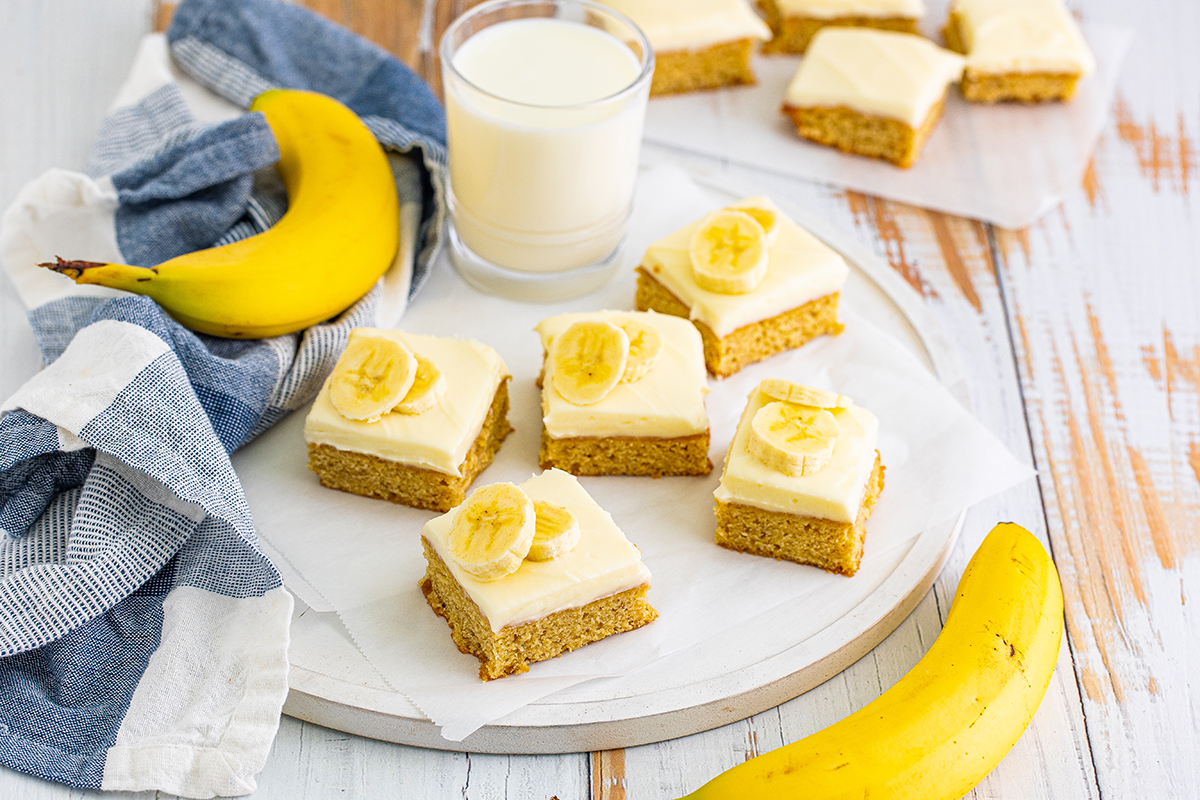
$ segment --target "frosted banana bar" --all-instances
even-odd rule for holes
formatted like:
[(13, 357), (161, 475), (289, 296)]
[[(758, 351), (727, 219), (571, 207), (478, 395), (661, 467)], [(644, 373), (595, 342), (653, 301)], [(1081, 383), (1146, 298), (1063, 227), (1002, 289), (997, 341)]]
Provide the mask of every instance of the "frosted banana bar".
[(926, 11), (923, 0), (758, 0), (758, 6), (763, 12), (773, 35), (763, 48), (764, 53), (785, 53), (804, 54), (817, 30), (827, 27), (862, 27), (918, 34), (917, 24)]
[(883, 486), (884, 471), (877, 449), (879, 423), (875, 416), (846, 397), (778, 379), (768, 379), (752, 390), (727, 454), (720, 482), (716, 490), (717, 544), (734, 550), (811, 565), (849, 576), (857, 571), (862, 555), (866, 521)]
[[(473, 479), (490, 464), (511, 429), (507, 420), (509, 371), (494, 349), (476, 341), (419, 335), (396, 330), (361, 328), (353, 330), (346, 352), (324, 384), (305, 421), (305, 436), (311, 469), (326, 487), (430, 510), (445, 511), (462, 502)], [(405, 365), (403, 355), (385, 363), (380, 355), (391, 344), (412, 355), (413, 376), (405, 397), (383, 403), (391, 408), (357, 413), (355, 395), (377, 396)], [(406, 409), (407, 395), (421, 386), (420, 360), (439, 373), (440, 381), (432, 381), (434, 396)], [(346, 364), (347, 357), (359, 345), (368, 345), (360, 363)]]
[(917, 35), (854, 28), (827, 28), (819, 31), (786, 91), (782, 111), (793, 121), (800, 137), (847, 152), (886, 160), (905, 169), (913, 164), (940, 117), (949, 84), (959, 81), (965, 59)]
[(545, 357), (541, 380), (543, 423), (540, 463), (543, 468), (556, 467), (576, 475), (707, 475), (713, 468), (708, 456), (709, 423), (704, 401), (707, 393), (703, 348), (699, 334), (687, 320), (655, 312), (603, 311), (559, 314), (541, 321), (537, 326)]
[(629, 17), (645, 34), (654, 50), (656, 62), (651, 87), (651, 96), (727, 86), (756, 83), (751, 60), (755, 44), (770, 38), (771, 33), (767, 26), (752, 10), (745, 0), (600, 0), (606, 5)]
[(702, 285), (704, 272), (698, 276), (691, 249), (692, 240), (705, 221), (700, 219), (649, 245), (637, 270), (638, 278), (635, 306), (640, 310), (651, 310), (690, 319), (702, 336), (707, 371), (718, 377), (727, 377), (747, 365), (800, 346), (816, 336), (841, 332), (837, 311), (839, 296), (850, 269), (839, 254), (785, 215), (768, 197), (748, 197), (733, 204), (730, 209), (751, 210), (774, 221), (774, 236), (764, 230), (767, 247), (765, 274), (754, 288), (736, 292), (721, 291), (720, 285)]
[[(478, 657), (480, 679), (487, 680), (527, 671), (529, 664), (550, 658), (611, 635), (643, 626), (658, 616), (646, 598), (651, 578), (639, 551), (571, 474), (551, 469), (516, 486), (501, 484), (477, 488), (464, 505), (427, 523), (421, 532), (427, 570), (420, 586), (431, 608), (446, 620), (459, 651)], [(537, 507), (539, 522), (546, 505), (577, 522), (578, 541), (556, 557), (540, 560), (519, 557), (510, 572), (490, 567), (496, 561), (483, 548), (498, 541), (508, 548), (527, 547), (519, 540), (520, 513), (510, 496), (522, 493)], [(477, 498), (489, 503), (475, 519), (465, 519)], [(506, 487), (500, 502), (483, 494), (495, 486)], [(478, 548), (460, 541), (479, 533), (483, 541)], [(484, 529), (488, 519), (506, 518), (505, 526)], [(487, 571), (481, 573), (480, 565), (487, 562)]]
[(955, 0), (950, 7), (948, 22), (942, 32), (949, 48), (966, 55), (966, 67), (960, 88), (967, 101), (989, 103), (1000, 101), (1038, 102), (1070, 99), (1074, 94), (1078, 80), (1095, 69), (1094, 57), (1071, 15), (1060, 0)]

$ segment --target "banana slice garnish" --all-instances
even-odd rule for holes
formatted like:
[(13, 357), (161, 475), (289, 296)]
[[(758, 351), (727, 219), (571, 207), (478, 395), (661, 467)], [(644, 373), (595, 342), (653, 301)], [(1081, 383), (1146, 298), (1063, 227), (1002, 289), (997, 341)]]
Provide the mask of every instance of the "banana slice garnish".
[(757, 410), (751, 421), (748, 447), (751, 454), (766, 466), (784, 474), (795, 477), (811, 475), (823, 468), (832, 458), (838, 434), (838, 423), (832, 412), (826, 409), (774, 400)]
[(798, 404), (830, 409), (837, 408), (846, 408), (853, 405), (853, 400), (846, 396), (830, 391), (800, 384), (780, 378), (766, 378), (759, 384), (759, 391), (777, 400)]
[(629, 340), (629, 353), (622, 379), (625, 383), (637, 381), (650, 371), (656, 362), (663, 349), (663, 339), (657, 328), (632, 318), (619, 318), (611, 320), (624, 330)]
[(778, 221), (778, 212), (765, 207), (753, 205), (751, 201), (741, 201), (727, 207), (727, 209), (745, 212), (754, 218), (764, 228), (766, 246), (770, 248), (774, 246), (778, 239), (779, 228)]
[(355, 420), (376, 421), (389, 412), (409, 391), (415, 380), (417, 369), (417, 360), (413, 353), (401, 343), (379, 336), (352, 334), (332, 373), (329, 386), (329, 397), (336, 410), (346, 418)]
[(432, 361), (418, 354), (414, 354), (417, 362), (414, 382), (403, 398), (391, 411), (398, 413), (412, 415), (420, 414), (434, 407), (446, 390), (446, 382), (444, 376)]
[(578, 544), (581, 534), (578, 521), (568, 508), (539, 500), (534, 502), (536, 518), (536, 527), (533, 542), (526, 557), (529, 561), (548, 561), (568, 553)]
[(551, 359), (553, 369), (551, 377), (554, 387), (565, 400), (576, 405), (589, 405), (600, 401), (620, 382), (625, 373), (630, 349), (629, 337), (621, 327), (606, 321), (578, 321), (569, 326), (554, 342)]
[(497, 580), (516, 571), (530, 550), (536, 532), (536, 515), (533, 503), (523, 490), (511, 483), (496, 483), (475, 490), (462, 506), (454, 522), (447, 541), (450, 556), (467, 572), (481, 581)]
[(768, 270), (768, 249), (765, 232), (761, 224), (745, 211), (724, 209), (712, 213), (703, 219), (693, 234), (689, 244), (689, 254), (694, 279), (702, 289), (725, 294), (738, 294), (752, 291), (760, 285)]

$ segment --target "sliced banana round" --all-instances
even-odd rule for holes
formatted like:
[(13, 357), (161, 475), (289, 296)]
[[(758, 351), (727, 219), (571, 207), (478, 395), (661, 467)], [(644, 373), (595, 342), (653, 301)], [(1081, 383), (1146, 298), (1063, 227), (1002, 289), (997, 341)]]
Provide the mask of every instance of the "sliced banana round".
[(391, 411), (398, 413), (412, 415), (420, 414), (434, 407), (446, 390), (446, 381), (442, 373), (432, 361), (418, 354), (414, 354), (417, 364), (414, 382), (403, 398)]
[(511, 483), (496, 483), (475, 490), (462, 506), (452, 526), (447, 542), (450, 555), (467, 572), (481, 581), (493, 581), (515, 572), (529, 552), (536, 532), (536, 516), (533, 503), (523, 490)]
[(763, 405), (752, 418), (748, 446), (751, 454), (769, 468), (793, 477), (811, 475), (823, 468), (832, 458), (838, 433), (838, 423), (830, 410), (778, 401)]
[(766, 378), (759, 384), (759, 391), (775, 399), (792, 403), (830, 409), (835, 408), (846, 408), (853, 405), (853, 400), (846, 396), (830, 391), (800, 384), (780, 378)]
[(417, 361), (413, 353), (401, 343), (385, 337), (369, 335), (352, 335), (330, 377), (329, 397), (336, 410), (346, 418), (354, 420), (376, 421), (389, 412), (409, 391), (416, 379)]
[(622, 328), (608, 321), (579, 321), (570, 325), (554, 342), (551, 356), (553, 385), (562, 397), (572, 404), (589, 405), (600, 401), (620, 382), (625, 373), (630, 349), (629, 337)]
[(633, 318), (621, 318), (611, 320), (625, 332), (629, 340), (629, 353), (622, 379), (625, 383), (639, 380), (654, 366), (663, 348), (663, 338), (657, 328)]
[(753, 205), (746, 201), (742, 201), (746, 204), (736, 203), (727, 209), (742, 211), (753, 217), (764, 229), (766, 245), (769, 249), (777, 243), (779, 231), (778, 216), (776, 211), (765, 207)]
[(538, 500), (534, 502), (536, 518), (536, 528), (533, 542), (526, 557), (530, 561), (548, 561), (568, 553), (578, 544), (581, 534), (578, 522), (570, 510), (562, 506)]
[(689, 244), (689, 254), (694, 279), (701, 288), (718, 293), (735, 294), (750, 292), (757, 288), (767, 273), (768, 265), (768, 250), (765, 231), (760, 223), (744, 211), (723, 209), (712, 213), (703, 219), (693, 234)]

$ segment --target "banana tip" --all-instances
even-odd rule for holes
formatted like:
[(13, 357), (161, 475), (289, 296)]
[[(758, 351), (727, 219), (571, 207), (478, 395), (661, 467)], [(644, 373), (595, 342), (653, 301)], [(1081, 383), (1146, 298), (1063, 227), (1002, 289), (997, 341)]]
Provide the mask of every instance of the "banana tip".
[(87, 269), (104, 266), (104, 262), (94, 262), (78, 260), (66, 260), (56, 255), (56, 262), (46, 262), (38, 263), (37, 266), (47, 268), (73, 279), (78, 279)]

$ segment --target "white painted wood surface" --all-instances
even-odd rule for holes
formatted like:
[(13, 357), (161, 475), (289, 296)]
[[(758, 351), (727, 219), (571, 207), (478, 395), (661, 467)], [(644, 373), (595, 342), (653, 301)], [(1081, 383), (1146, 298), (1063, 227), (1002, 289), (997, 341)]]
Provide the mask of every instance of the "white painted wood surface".
[[(1077, 5), (1085, 18), (1133, 25), (1139, 30), (1119, 83), (1119, 101), (1084, 183), (1027, 232), (1006, 232), (965, 220), (655, 148), (647, 155), (745, 181), (827, 213), (830, 221), (870, 246), (919, 291), (960, 350), (976, 415), (1043, 475), (1039, 485), (1025, 484), (970, 510), (960, 541), (938, 581), (910, 618), (866, 657), (823, 685), (779, 707), (713, 731), (628, 750), (557, 756), (464, 755), (377, 742), (285, 718), (255, 798), (401, 797), (430, 798), (671, 798), (693, 789), (723, 769), (828, 725), (872, 700), (915, 663), (935, 638), (964, 565), (983, 535), (999, 519), (1020, 522), (1049, 544), (1063, 578), (1070, 649), (1063, 648), (1057, 675), (1030, 729), (1006, 760), (969, 796), (981, 798), (1200, 798), (1200, 625), (1195, 610), (1200, 593), (1200, 281), (1200, 229), (1191, 193), (1200, 188), (1200, 57), (1193, 41), (1200, 28), (1200, 5), (1190, 0), (1095, 0)], [(7, 205), (22, 182), (50, 166), (81, 168), (106, 106), (131, 62), (138, 37), (151, 27), (151, 0), (6, 0), (0, 3), (0, 205)], [(73, 798), (94, 796), (0, 769), (0, 798)], [(14, 375), (32, 374), (38, 362), (30, 333), (0, 340), (0, 352)], [(388, 2), (440, 31), (464, 2)], [(430, 57), (414, 35), (380, 28), (394, 50), (429, 74)], [(5, 282), (0, 282), (0, 315), (23, 315)], [(329, 2), (325, 12), (354, 19), (364, 5)]]

